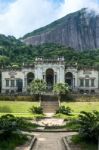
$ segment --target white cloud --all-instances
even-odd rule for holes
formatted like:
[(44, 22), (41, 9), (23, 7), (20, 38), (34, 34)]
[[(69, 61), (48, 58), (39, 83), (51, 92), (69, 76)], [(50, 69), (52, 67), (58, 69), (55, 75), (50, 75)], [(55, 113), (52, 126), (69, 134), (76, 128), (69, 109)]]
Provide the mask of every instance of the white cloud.
[(65, 3), (61, 5), (61, 14), (60, 12), (59, 17), (61, 17), (66, 14), (73, 12), (74, 12), (83, 8), (89, 8), (89, 10), (94, 10), (94, 11), (99, 13), (99, 1), (97, 0), (66, 0), (63, 2)]
[(97, 1), (98, 0), (65, 0), (64, 3), (55, 3), (54, 0), (17, 0), (13, 3), (11, 3), (9, 8), (6, 13), (0, 14), (0, 33), (2, 33), (8, 35), (13, 35), (17, 37), (23, 36), (23, 35), (36, 29), (42, 26), (46, 25), (55, 20), (71, 12), (73, 12), (80, 9), (84, 7), (88, 7), (93, 8), (96, 10), (98, 10), (99, 4)]
[(11, 4), (9, 10), (5, 14), (1, 14), (0, 17), (0, 33), (9, 34), (14, 35), (18, 37), (23, 35), (24, 34), (33, 30), (34, 29), (38, 28), (47, 24), (51, 22), (52, 21), (54, 21), (57, 15), (57, 10), (56, 8), (58, 7), (56, 3), (54, 6), (54, 3), (49, 1), (50, 0), (17, 0), (16, 2)]

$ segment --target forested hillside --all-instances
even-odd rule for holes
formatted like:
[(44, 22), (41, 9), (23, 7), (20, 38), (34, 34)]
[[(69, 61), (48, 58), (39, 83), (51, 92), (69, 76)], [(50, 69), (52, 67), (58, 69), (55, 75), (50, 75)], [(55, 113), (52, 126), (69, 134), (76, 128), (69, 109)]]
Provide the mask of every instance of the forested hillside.
[(16, 67), (20, 66), (24, 63), (33, 63), (35, 57), (55, 58), (62, 56), (64, 56), (67, 65), (74, 65), (79, 67), (79, 68), (83, 67), (83, 68), (87, 67), (88, 68), (90, 67), (99, 68), (99, 50), (90, 51), (86, 51), (80, 52), (70, 48), (66, 48), (66, 47), (55, 44), (45, 44), (38, 46), (31, 46), (33, 45), (27, 46), (19, 40), (18, 41), (15, 37), (11, 36), (5, 37), (7, 36), (1, 35), (0, 36), (0, 67), (7, 67), (16, 66)]

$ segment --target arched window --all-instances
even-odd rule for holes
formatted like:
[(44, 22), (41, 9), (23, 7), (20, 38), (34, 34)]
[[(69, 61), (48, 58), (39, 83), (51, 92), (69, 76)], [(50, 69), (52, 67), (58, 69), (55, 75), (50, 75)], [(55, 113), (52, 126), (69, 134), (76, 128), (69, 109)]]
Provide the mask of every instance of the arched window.
[(71, 88), (73, 85), (73, 74), (71, 72), (67, 72), (65, 76), (65, 82), (68, 83), (68, 84)]
[(29, 85), (32, 81), (33, 79), (34, 81), (34, 74), (31, 72), (30, 71), (27, 75), (27, 85)]

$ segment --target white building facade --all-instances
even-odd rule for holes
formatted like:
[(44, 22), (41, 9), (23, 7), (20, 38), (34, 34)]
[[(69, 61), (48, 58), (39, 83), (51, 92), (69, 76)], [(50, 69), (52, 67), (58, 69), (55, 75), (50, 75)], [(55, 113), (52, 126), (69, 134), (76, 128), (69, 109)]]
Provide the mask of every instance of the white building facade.
[(36, 58), (34, 64), (31, 66), (27, 66), (29, 67), (24, 66), (19, 70), (2, 70), (1, 79), (2, 82), (1, 87), (1, 93), (26, 93), (28, 85), (30, 84), (32, 80), (36, 79), (40, 79), (44, 80), (47, 84), (47, 86), (48, 90), (52, 90), (53, 86), (57, 83), (68, 83), (72, 91), (76, 92), (85, 93), (98, 93), (99, 91), (99, 72), (96, 70), (79, 70), (76, 68), (71, 67), (67, 68), (65, 64), (64, 58), (50, 59)]

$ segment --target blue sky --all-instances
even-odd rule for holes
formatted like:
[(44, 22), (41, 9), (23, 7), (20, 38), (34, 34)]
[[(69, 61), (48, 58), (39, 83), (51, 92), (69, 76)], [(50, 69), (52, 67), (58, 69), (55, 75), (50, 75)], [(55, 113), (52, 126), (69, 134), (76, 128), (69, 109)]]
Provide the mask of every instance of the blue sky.
[(15, 0), (0, 0), (0, 13), (5, 13), (8, 9), (11, 3), (15, 2)]
[(96, 11), (96, 13), (99, 13), (99, 0), (0, 0), (0, 33), (8, 35), (13, 35), (17, 37), (20, 37), (27, 33), (32, 31), (36, 29), (46, 25), (52, 22), (57, 19), (62, 17), (69, 13), (74, 12), (82, 8), (88, 7), (86, 8), (92, 9)]

